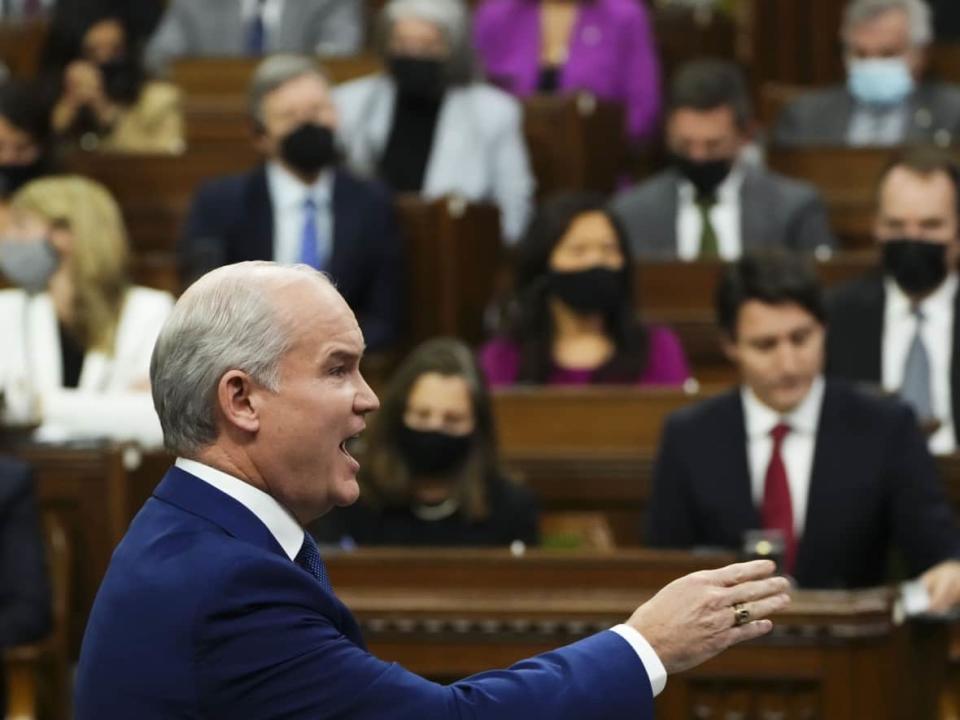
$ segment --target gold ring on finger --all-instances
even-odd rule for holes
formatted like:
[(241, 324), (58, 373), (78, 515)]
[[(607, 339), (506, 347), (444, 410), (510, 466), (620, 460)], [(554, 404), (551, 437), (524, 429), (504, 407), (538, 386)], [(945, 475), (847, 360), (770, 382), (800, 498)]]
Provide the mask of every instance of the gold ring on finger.
[(734, 621), (734, 626), (738, 627), (750, 622), (751, 618), (750, 612), (743, 603), (737, 603), (732, 606), (735, 614)]

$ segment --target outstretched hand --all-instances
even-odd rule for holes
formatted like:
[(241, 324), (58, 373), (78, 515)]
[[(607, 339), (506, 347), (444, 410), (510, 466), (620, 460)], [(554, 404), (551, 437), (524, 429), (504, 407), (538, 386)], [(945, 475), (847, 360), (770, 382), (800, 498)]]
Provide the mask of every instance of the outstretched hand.
[[(767, 559), (729, 565), (720, 569), (696, 572), (673, 581), (635, 611), (627, 623), (641, 633), (657, 654), (669, 674), (682, 671), (700, 664), (735, 644), (762, 636), (773, 628), (768, 616), (785, 608), (789, 603), (790, 582), (783, 577), (772, 577), (776, 565)], [(739, 604), (750, 614), (747, 621), (737, 626), (737, 613), (734, 606)]]

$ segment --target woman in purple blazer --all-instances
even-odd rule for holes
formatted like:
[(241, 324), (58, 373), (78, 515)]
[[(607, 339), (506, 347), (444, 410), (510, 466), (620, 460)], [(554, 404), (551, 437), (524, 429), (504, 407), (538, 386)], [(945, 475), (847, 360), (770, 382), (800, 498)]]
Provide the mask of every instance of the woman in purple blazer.
[(659, 65), (649, 19), (642, 0), (579, 0), (575, 2), (552, 0), (482, 0), (474, 15), (474, 42), (489, 80), (522, 98), (538, 92), (587, 90), (604, 100), (623, 102), (626, 108), (628, 133), (634, 141), (650, 137), (657, 128), (661, 101)]
[(624, 234), (605, 208), (604, 197), (590, 193), (564, 193), (545, 201), (518, 249), (516, 300), (508, 333), (487, 343), (480, 351), (480, 363), (492, 387), (512, 384), (563, 385), (609, 384), (652, 385), (680, 385), (691, 375), (678, 337), (667, 327), (637, 323), (631, 287), (632, 261)]

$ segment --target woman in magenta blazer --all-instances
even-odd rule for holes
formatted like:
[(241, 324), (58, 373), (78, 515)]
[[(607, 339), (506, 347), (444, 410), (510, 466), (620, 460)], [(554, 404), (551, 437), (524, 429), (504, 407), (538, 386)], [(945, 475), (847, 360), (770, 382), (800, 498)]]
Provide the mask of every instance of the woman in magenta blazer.
[[(537, 92), (586, 90), (605, 100), (622, 102), (626, 108), (628, 133), (633, 140), (640, 140), (652, 135), (657, 127), (661, 103), (660, 70), (648, 15), (642, 0), (578, 0), (572, 10), (569, 2), (554, 0), (481, 0), (474, 17), (474, 42), (489, 81), (522, 98)], [(546, 47), (542, 41), (549, 28), (564, 30), (567, 25), (566, 48)]]

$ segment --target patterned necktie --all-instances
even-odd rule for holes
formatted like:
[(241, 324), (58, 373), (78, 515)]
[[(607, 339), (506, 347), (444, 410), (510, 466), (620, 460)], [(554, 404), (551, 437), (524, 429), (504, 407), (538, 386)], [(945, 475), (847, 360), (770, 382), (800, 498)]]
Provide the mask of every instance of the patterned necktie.
[(712, 195), (703, 195), (696, 198), (695, 203), (699, 211), (702, 223), (700, 239), (699, 260), (714, 260), (719, 258), (718, 238), (710, 214), (711, 210), (716, 204), (716, 197)]
[(295, 559), (295, 562), (317, 579), (323, 589), (329, 593), (333, 592), (329, 579), (325, 565), (320, 555), (318, 547), (316, 543), (309, 532), (305, 532), (302, 546)]
[(782, 531), (785, 547), (784, 572), (793, 573), (796, 557), (796, 542), (792, 504), (787, 474), (781, 451), (783, 440), (790, 431), (790, 426), (780, 423), (770, 431), (773, 441), (773, 447), (765, 478), (762, 512), (763, 528)]
[(922, 335), (922, 327), (925, 318), (919, 308), (913, 308), (912, 313), (916, 319), (916, 329), (905, 361), (903, 379), (900, 394), (903, 399), (914, 408), (919, 420), (923, 421), (933, 419), (934, 415), (932, 407), (930, 360)]
[(255, 56), (263, 55), (265, 50), (265, 39), (266, 32), (263, 15), (265, 0), (257, 0), (253, 17), (250, 19), (246, 36), (245, 49), (248, 55)]

